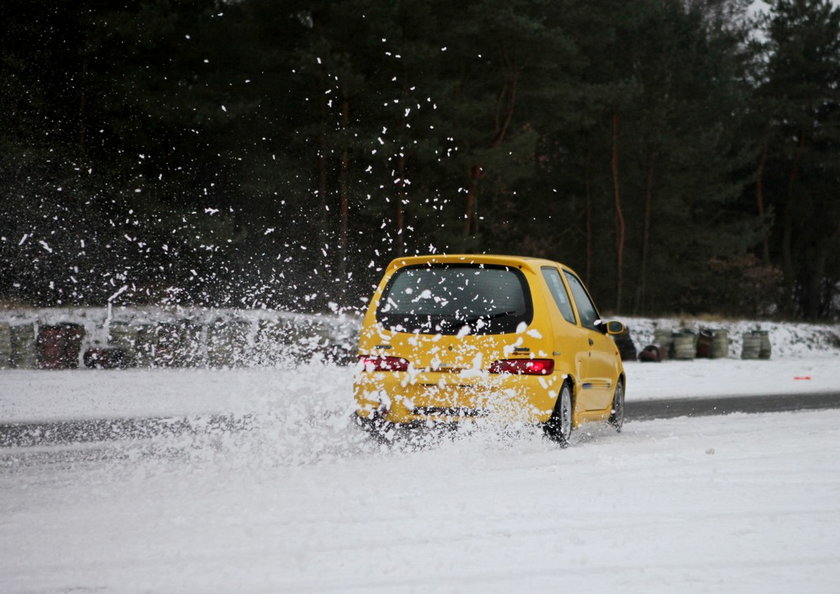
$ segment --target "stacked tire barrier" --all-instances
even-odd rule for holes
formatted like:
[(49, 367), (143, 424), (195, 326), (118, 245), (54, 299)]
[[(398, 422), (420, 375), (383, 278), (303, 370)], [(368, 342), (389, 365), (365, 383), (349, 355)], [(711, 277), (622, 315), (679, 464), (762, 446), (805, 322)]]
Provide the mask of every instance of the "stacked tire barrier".
[(20, 369), (32, 369), (37, 367), (36, 334), (36, 330), (37, 326), (34, 324), (10, 325), (10, 367)]
[(293, 346), (298, 337), (298, 332), (291, 325), (282, 320), (274, 321), (263, 320), (258, 323), (255, 338), (255, 354), (259, 365), (267, 365), (271, 361), (294, 359), (297, 348)]
[(246, 360), (248, 349), (251, 325), (247, 322), (235, 320), (226, 321), (222, 319), (218, 319), (207, 327), (206, 338), (208, 365), (212, 367), (234, 367), (243, 365)]
[(721, 358), (727, 358), (729, 354), (729, 336), (728, 331), (721, 329), (711, 330), (712, 336), (712, 340), (710, 358), (716, 359)]
[(768, 331), (759, 331), (761, 335), (761, 340), (759, 357), (760, 359), (769, 360), (771, 357), (771, 344)]
[(742, 345), (741, 358), (746, 360), (751, 359), (770, 359), (771, 355), (771, 345), (768, 331), (756, 330), (744, 333), (742, 337)]
[(128, 358), (124, 350), (107, 347), (91, 347), (84, 351), (83, 360), (85, 367), (101, 369), (122, 369), (130, 366)]
[(711, 329), (701, 328), (697, 335), (696, 350), (695, 354), (697, 358), (711, 358), (711, 353), (713, 337)]
[(729, 354), (729, 340), (727, 331), (721, 329), (701, 328), (697, 336), (697, 342), (696, 357), (716, 359), (721, 358), (727, 358)]
[(121, 358), (124, 366), (128, 367), (136, 365), (137, 341), (137, 328), (125, 322), (117, 322), (108, 323), (107, 334), (107, 339), (109, 347), (121, 353)]
[(753, 332), (748, 332), (743, 334), (742, 339), (742, 344), (741, 359), (758, 359), (760, 350), (760, 336)]
[(638, 357), (639, 361), (646, 362), (661, 362), (667, 358), (667, 352), (663, 346), (656, 344), (652, 344), (643, 348)]
[(155, 367), (196, 367), (202, 365), (201, 342), (201, 327), (187, 319), (177, 321), (161, 323), (157, 326), (153, 352), (153, 359)]
[(132, 354), (134, 360), (134, 364), (139, 367), (150, 367), (154, 366), (155, 361), (156, 339), (158, 332), (155, 324), (146, 323), (142, 323), (134, 326), (134, 350)]
[(5, 369), (11, 367), (11, 332), (10, 325), (4, 322), (0, 324), (0, 369)]
[(697, 350), (697, 342), (698, 338), (697, 334), (690, 330), (683, 329), (674, 334), (673, 347), (673, 358), (679, 360), (690, 360), (695, 358)]
[(264, 321), (259, 324), (256, 334), (255, 343), (255, 350), (262, 365), (269, 361), (278, 361), (297, 364), (310, 359), (318, 353), (325, 352), (329, 346), (328, 329), (325, 325), (316, 321), (308, 321), (301, 323), (296, 323), (286, 319), (274, 321)]
[[(130, 366), (135, 367), (197, 367), (205, 364), (202, 336), (202, 326), (188, 319), (155, 323), (143, 323), (111, 322), (108, 326), (108, 347), (104, 352), (112, 352), (106, 356), (120, 367)], [(106, 367), (113, 366), (107, 363)]]
[(269, 311), (213, 310), (198, 308), (177, 309), (113, 307), (109, 308), (55, 308), (20, 310), (0, 319), (0, 368), (42, 369), (70, 369), (82, 366), (95, 369), (136, 368), (243, 367), (270, 367), (296, 365), (310, 362), (326, 362), (344, 365), (355, 361), (358, 321), (355, 317), (325, 314), (311, 315)]
[(629, 327), (625, 326), (624, 330), (621, 334), (611, 335), (618, 348), (622, 361), (635, 360), (637, 356), (637, 350), (631, 336)]
[(660, 352), (661, 358), (657, 360), (663, 360), (672, 356), (674, 337), (674, 332), (670, 329), (658, 329), (660, 328), (654, 330), (654, 336), (653, 345), (660, 347), (661, 353)]
[(79, 324), (67, 323), (51, 325), (44, 325), (39, 327), (36, 344), (37, 348), (37, 359), (38, 367), (42, 369), (72, 369), (78, 367), (81, 354), (82, 341), (85, 335), (85, 328)]
[[(639, 361), (661, 361), (669, 357), (674, 359), (689, 360), (696, 358), (708, 358), (713, 359), (728, 358), (730, 351), (730, 339), (728, 330), (713, 328), (702, 328), (698, 331), (683, 328), (678, 330), (657, 328), (654, 332), (654, 342), (640, 352)], [(755, 330), (743, 334), (741, 358), (746, 359), (769, 359), (771, 352), (769, 332), (764, 330)]]
[[(0, 369), (72, 369), (81, 363), (90, 368), (274, 367), (321, 361), (343, 365), (352, 364), (356, 359), (358, 321), (344, 316), (288, 314), (284, 312), (227, 310), (138, 308), (115, 308), (113, 317), (111, 311), (87, 309), (70, 313), (65, 310), (32, 310), (12, 313), (0, 321)], [(730, 340), (732, 328), (653, 328), (653, 342), (638, 351), (638, 360), (658, 362), (669, 358), (689, 360), (699, 356), (714, 359), (740, 355), (745, 359), (770, 359), (771, 340), (769, 331), (756, 329)], [(629, 360), (634, 345), (628, 335), (617, 337), (623, 359)]]

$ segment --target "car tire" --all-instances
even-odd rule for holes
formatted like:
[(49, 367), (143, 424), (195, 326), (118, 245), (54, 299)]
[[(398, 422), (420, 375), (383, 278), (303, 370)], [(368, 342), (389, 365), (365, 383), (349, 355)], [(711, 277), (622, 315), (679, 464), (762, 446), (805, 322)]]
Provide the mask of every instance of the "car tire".
[(393, 440), (394, 432), (394, 425), (378, 417), (366, 418), (353, 414), (354, 421), (370, 438), (379, 443), (384, 444), (388, 444)]
[(558, 396), (554, 409), (550, 418), (543, 426), (545, 434), (551, 439), (563, 447), (567, 446), (571, 437), (572, 429), (573, 410), (572, 391), (571, 386), (569, 382), (565, 382)]
[(625, 412), (625, 391), (623, 379), (619, 379), (614, 392), (613, 401), (611, 407), (611, 412), (608, 421), (609, 425), (613, 427), (618, 432), (620, 432), (624, 422)]

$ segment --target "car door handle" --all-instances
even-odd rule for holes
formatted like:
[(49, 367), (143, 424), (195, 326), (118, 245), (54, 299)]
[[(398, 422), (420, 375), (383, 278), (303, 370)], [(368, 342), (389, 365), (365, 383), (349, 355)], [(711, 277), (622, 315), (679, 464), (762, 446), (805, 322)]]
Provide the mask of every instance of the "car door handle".
[(594, 343), (593, 339), (589, 338), (588, 341), (590, 346), (593, 346), (594, 344)]

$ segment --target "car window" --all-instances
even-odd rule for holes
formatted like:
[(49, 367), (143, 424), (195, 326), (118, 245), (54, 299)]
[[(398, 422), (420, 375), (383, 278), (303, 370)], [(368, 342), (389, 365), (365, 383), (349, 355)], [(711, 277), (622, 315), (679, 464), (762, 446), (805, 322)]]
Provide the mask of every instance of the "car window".
[(472, 334), (510, 333), (516, 331), (521, 322), (530, 323), (533, 317), (530, 292), (523, 274), (518, 270), (501, 266), (455, 265), (408, 266), (396, 272), (386, 287), (376, 313), (377, 321), (395, 331), (439, 334), (458, 334), (466, 325)]
[(567, 271), (564, 271), (567, 280), (571, 290), (579, 314), (581, 318), (581, 324), (586, 328), (596, 329), (596, 323), (600, 317), (586, 289), (581, 281), (574, 275)]
[(571, 304), (570, 299), (559, 272), (556, 268), (550, 267), (544, 267), (541, 269), (544, 278), (555, 301), (564, 319), (573, 324), (577, 323), (575, 317)]

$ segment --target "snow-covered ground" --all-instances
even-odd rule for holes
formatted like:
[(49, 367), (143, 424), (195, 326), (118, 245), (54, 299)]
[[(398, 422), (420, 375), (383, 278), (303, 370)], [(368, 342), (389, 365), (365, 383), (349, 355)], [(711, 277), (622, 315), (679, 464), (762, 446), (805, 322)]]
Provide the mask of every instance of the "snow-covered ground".
[[(250, 429), (230, 432), (220, 428), (137, 440), (0, 449), (0, 591), (5, 592), (452, 592), (570, 591), (609, 592), (836, 592), (840, 571), (840, 410), (672, 419), (627, 423), (621, 435), (596, 425), (577, 432), (570, 448), (559, 449), (531, 428), (476, 427), (454, 434), (384, 446), (369, 440), (349, 422), (351, 369), (314, 363), (285, 369), (0, 371), (0, 418), (3, 422), (148, 416), (250, 415)], [(628, 402), (653, 398), (840, 390), (840, 355), (829, 347), (801, 352), (776, 340), (771, 361), (710, 360), (628, 363)]]
[[(200, 369), (66, 370), (62, 371), (25, 370), (0, 370), (0, 421), (11, 422), (181, 416), (217, 414), (233, 415), (258, 414), (282, 415), (291, 419), (349, 415), (353, 409), (351, 394), (353, 368), (315, 363), (291, 368), (235, 369), (216, 370)], [(727, 395), (762, 395), (840, 390), (840, 351), (802, 358), (759, 360), (719, 359), (649, 363), (625, 362), (628, 381), (628, 407), (635, 401), (679, 397), (703, 397)]]
[(500, 435), (480, 430), (419, 448), (375, 445), (335, 418), (291, 432), (269, 423), (249, 432), (53, 448), (14, 449), (0, 453), (0, 590), (7, 592), (517, 592), (835, 592), (840, 579), (840, 410), (828, 411), (677, 419), (629, 423), (621, 435), (602, 429), (579, 434), (573, 446), (562, 450), (529, 431)]

